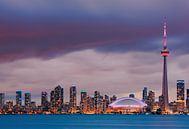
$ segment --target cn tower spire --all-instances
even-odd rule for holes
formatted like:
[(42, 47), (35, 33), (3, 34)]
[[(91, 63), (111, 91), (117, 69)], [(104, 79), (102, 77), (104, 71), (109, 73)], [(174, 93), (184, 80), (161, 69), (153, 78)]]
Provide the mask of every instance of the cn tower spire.
[(166, 28), (167, 30), (166, 23), (166, 18), (164, 18), (164, 49), (168, 48), (167, 47), (167, 35)]

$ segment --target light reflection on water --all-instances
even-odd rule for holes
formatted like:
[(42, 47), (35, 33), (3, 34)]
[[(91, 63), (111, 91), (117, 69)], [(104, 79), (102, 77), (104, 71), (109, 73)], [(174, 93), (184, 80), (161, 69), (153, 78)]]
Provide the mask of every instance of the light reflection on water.
[(163, 128), (172, 129), (189, 129), (189, 116), (182, 115), (178, 116), (170, 115), (171, 116), (159, 115), (0, 115), (0, 129), (132, 129), (139, 129), (137, 128), (144, 129), (165, 129)]

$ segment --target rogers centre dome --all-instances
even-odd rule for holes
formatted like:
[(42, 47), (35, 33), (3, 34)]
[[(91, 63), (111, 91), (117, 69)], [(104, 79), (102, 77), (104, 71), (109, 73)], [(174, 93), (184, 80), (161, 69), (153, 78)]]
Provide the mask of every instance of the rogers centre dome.
[(117, 113), (126, 114), (135, 113), (139, 113), (144, 112), (145, 108), (146, 108), (147, 104), (146, 104), (140, 100), (135, 98), (131, 98), (126, 97), (122, 98), (121, 98), (117, 100), (110, 104), (109, 103), (108, 113)]

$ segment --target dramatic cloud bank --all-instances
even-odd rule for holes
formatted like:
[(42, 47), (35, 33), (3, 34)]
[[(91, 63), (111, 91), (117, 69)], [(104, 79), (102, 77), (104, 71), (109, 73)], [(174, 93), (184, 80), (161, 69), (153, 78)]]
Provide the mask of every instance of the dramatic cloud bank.
[(104, 94), (116, 94), (119, 96), (124, 96), (131, 92), (136, 93), (139, 98), (141, 90), (145, 85), (156, 91), (159, 96), (161, 92), (162, 60), (159, 53), (162, 47), (163, 19), (165, 15), (167, 17), (168, 37), (168, 44), (171, 54), (169, 58), (169, 84), (171, 96), (175, 97), (176, 79), (184, 79), (188, 82), (189, 69), (188, 64), (189, 49), (188, 45), (189, 39), (189, 25), (188, 27), (189, 17), (188, 8), (189, 2), (185, 0), (168, 0), (164, 1), (156, 0), (153, 1), (149, 0), (133, 0), (74, 0), (64, 1), (58, 0), (54, 1), (48, 0), (0, 0), (0, 82), (1, 92), (8, 92), (10, 96), (15, 94), (15, 90), (21, 89), (23, 90), (32, 91), (34, 98), (40, 95), (39, 91), (44, 90), (48, 91), (58, 84), (63, 84), (67, 90), (72, 83), (76, 83), (79, 89), (86, 89), (91, 95), (95, 89), (100, 91)]

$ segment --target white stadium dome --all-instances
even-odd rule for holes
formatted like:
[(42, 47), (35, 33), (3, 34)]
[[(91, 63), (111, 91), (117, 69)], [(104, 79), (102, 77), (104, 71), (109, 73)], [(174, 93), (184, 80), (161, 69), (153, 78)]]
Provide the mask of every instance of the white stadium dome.
[(140, 100), (135, 98), (132, 98), (125, 97), (118, 99), (112, 103), (108, 105), (110, 106), (108, 107), (115, 108), (143, 108), (147, 106), (147, 104), (146, 104)]

